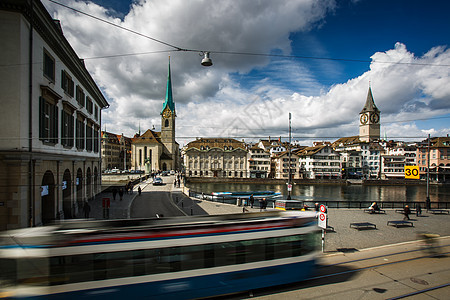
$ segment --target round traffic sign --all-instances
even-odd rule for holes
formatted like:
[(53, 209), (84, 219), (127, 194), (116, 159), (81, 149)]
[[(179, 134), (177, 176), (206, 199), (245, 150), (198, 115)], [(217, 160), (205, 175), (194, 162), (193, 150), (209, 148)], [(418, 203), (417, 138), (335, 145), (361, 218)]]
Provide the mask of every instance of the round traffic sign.
[(320, 208), (319, 208), (321, 212), (325, 213), (326, 211), (326, 206), (324, 205), (320, 205)]
[(326, 215), (322, 213), (322, 214), (319, 215), (320, 220), (323, 221), (326, 219)]

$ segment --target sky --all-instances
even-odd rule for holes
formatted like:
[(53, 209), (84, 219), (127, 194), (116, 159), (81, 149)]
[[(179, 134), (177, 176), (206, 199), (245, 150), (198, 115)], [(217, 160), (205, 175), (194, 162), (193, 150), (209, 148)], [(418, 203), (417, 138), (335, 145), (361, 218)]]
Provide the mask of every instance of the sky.
[[(109, 102), (109, 108), (102, 111), (102, 130), (132, 137), (136, 132), (154, 128), (159, 132), (161, 125), (161, 111), (165, 98), (169, 56), (176, 113), (176, 140), (182, 146), (199, 137), (230, 137), (249, 142), (272, 137), (288, 140), (290, 112), (292, 139), (307, 147), (315, 141), (333, 141), (339, 138), (359, 134), (359, 114), (365, 103), (370, 85), (377, 106), (381, 112), (381, 136), (391, 140), (420, 141), (430, 136), (445, 136), (450, 133), (450, 21), (447, 15), (450, 10), (450, 1), (388, 0), (317, 0), (150, 0), (146, 1), (104, 0), (83, 1), (61, 0), (56, 1), (84, 13), (80, 13), (49, 0), (41, 0), (54, 18), (60, 20), (65, 36), (85, 65)], [(209, 51), (214, 65), (208, 67), (201, 66), (202, 52)]]

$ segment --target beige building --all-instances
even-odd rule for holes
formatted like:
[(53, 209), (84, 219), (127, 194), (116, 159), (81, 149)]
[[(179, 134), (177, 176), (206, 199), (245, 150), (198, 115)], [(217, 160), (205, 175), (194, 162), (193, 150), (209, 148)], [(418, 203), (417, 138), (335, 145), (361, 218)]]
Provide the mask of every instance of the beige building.
[(123, 134), (119, 135), (105, 131), (101, 131), (101, 146), (102, 168), (102, 172), (116, 169), (121, 170), (127, 170), (131, 169), (131, 138), (125, 137)]
[(248, 165), (249, 169), (248, 173), (250, 178), (268, 178), (270, 172), (271, 160), (270, 156), (270, 152), (265, 150), (261, 148), (256, 145), (253, 145), (248, 148)]
[(187, 177), (213, 177), (236, 178), (245, 178), (249, 176), (247, 175), (248, 165), (247, 152), (245, 143), (229, 138), (201, 138), (187, 144), (184, 150), (184, 160), (185, 172)]
[(0, 230), (36, 226), (49, 223), (56, 219), (78, 217), (84, 201), (95, 195), (100, 189), (101, 178), (100, 146), (101, 110), (109, 105), (82, 62), (63, 35), (59, 22), (53, 20), (40, 1), (12, 0), (0, 1), (0, 65), (2, 65), (0, 76), (0, 101), (2, 105), (0, 121), (0, 184), (2, 188), (0, 195)]
[(291, 174), (291, 179), (300, 179), (301, 177), (299, 167), (299, 157), (296, 153), (292, 152), (289, 158), (289, 151), (285, 151), (277, 154), (272, 157), (273, 165), (272, 163), (273, 170), (273, 174), (274, 178), (279, 179), (284, 179), (289, 180), (289, 174)]

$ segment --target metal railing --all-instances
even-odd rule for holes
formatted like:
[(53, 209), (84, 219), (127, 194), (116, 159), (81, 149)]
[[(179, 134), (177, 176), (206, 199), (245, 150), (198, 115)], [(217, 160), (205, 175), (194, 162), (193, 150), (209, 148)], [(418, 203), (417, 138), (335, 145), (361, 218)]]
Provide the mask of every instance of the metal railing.
[[(318, 201), (310, 200), (308, 201), (302, 201), (302, 203), (307, 205), (308, 207), (313, 208), (316, 202), (318, 202), (325, 205), (329, 208), (363, 209), (368, 208), (374, 201), (338, 201), (334, 200), (326, 201)], [(406, 205), (414, 209), (419, 203), (423, 210), (426, 210), (426, 201), (377, 201), (378, 206), (382, 209), (398, 209), (402, 208)], [(236, 204), (237, 201), (236, 198), (224, 196), (214, 196), (210, 194), (189, 190), (189, 196), (204, 200), (223, 203)], [(430, 202), (430, 209), (450, 209), (450, 202), (445, 202)], [(267, 199), (269, 204), (277, 200), (275, 199), (271, 199)], [(258, 203), (257, 199), (255, 199), (255, 203)]]

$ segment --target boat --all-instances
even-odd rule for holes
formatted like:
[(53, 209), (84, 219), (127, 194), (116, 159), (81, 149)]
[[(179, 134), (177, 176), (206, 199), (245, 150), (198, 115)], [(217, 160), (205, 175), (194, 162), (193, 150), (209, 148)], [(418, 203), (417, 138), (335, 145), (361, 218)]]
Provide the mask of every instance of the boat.
[(249, 192), (241, 191), (235, 191), (233, 192), (213, 192), (212, 194), (214, 198), (224, 199), (245, 198), (250, 198), (251, 194), (255, 199), (260, 198), (272, 198), (281, 196), (281, 192), (267, 191), (247, 191)]

